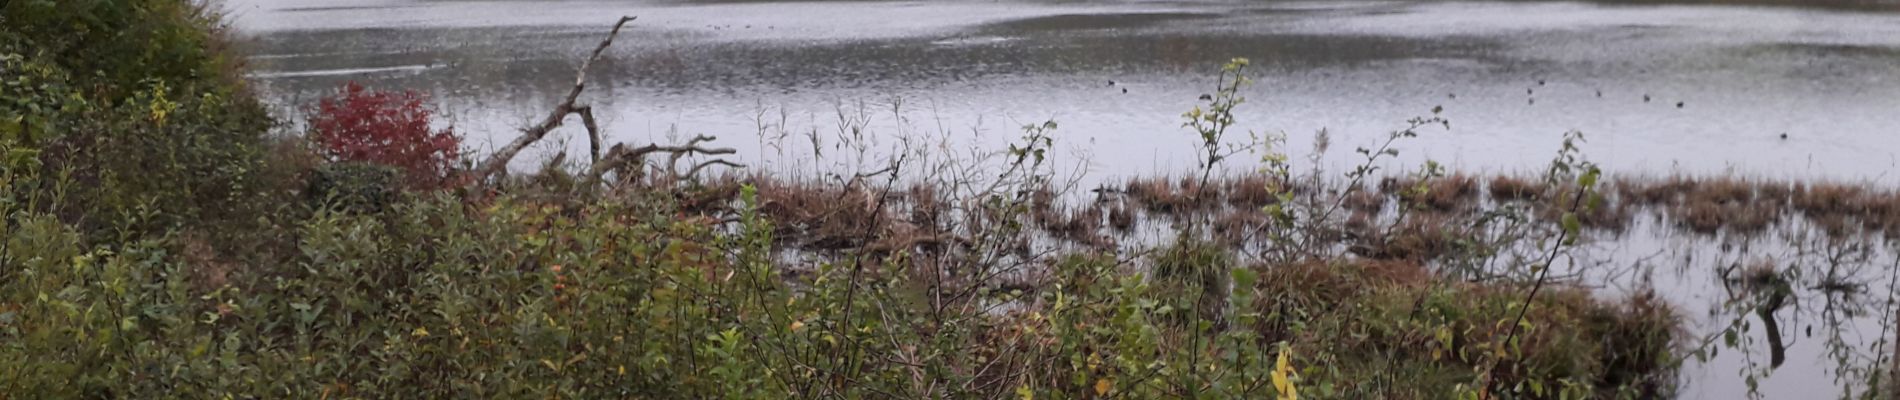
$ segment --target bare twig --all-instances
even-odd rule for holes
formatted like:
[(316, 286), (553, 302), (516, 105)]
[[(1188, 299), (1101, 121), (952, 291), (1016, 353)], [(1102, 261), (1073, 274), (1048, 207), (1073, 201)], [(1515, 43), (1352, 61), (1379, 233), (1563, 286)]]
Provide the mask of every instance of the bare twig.
[[(689, 154), (712, 155), (720, 155), (735, 154), (736, 150), (729, 148), (716, 148), (700, 147), (699, 143), (714, 140), (712, 136), (700, 135), (689, 141), (687, 145), (665, 146), (653, 144), (630, 149), (623, 144), (617, 144), (598, 162), (591, 167), (587, 176), (594, 182), (600, 181), (606, 173), (620, 171), (624, 174), (634, 173), (642, 169), (646, 156), (653, 153), (670, 153), (670, 161), (675, 163), (681, 158)], [(711, 165), (725, 165), (735, 167), (744, 166), (723, 160), (713, 160), (696, 165), (683, 176), (675, 174), (672, 179), (690, 178), (702, 169)], [(621, 176), (620, 180), (627, 180), (635, 176)], [(668, 168), (669, 173), (676, 170), (670, 164)]]
[(733, 168), (743, 168), (743, 165), (720, 159), (715, 159), (702, 162), (689, 169), (685, 174), (677, 176), (676, 179), (690, 179), (695, 178), (700, 171), (707, 167), (715, 165), (724, 165)]

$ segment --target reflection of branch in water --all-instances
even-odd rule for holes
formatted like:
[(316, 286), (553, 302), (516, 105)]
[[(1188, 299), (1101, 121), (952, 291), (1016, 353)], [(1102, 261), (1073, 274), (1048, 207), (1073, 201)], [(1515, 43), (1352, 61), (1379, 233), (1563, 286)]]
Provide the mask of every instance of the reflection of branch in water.
[(1774, 315), (1776, 311), (1783, 307), (1791, 289), (1785, 280), (1781, 280), (1778, 276), (1771, 278), (1773, 282), (1763, 282), (1771, 284), (1763, 295), (1767, 296), (1762, 306), (1757, 309), (1758, 315), (1763, 322), (1770, 348), (1771, 363), (1770, 368), (1778, 368), (1785, 360), (1786, 343), (1783, 341), (1777, 320)]
[[(1893, 318), (1880, 322), (1881, 330), (1873, 347), (1876, 354), (1869, 375), (1869, 382), (1876, 382), (1880, 379), (1878, 367), (1887, 366), (1888, 382), (1884, 387), (1869, 387), (1868, 394), (1877, 394), (1882, 390), (1887, 390), (1889, 398), (1900, 397), (1900, 301), (1900, 262), (1900, 251), (1896, 251), (1892, 265), (1886, 269), (1889, 280), (1887, 285), (1888, 295), (1885, 305), (1894, 307), (1893, 312), (1881, 312), (1883, 319), (1889, 317)], [(1900, 243), (1891, 243), (1896, 246), (1896, 250), (1900, 250)], [(1884, 345), (1892, 349), (1883, 349)], [(1888, 342), (1890, 336), (1894, 341)], [(1889, 352), (1893, 357), (1889, 358)]]

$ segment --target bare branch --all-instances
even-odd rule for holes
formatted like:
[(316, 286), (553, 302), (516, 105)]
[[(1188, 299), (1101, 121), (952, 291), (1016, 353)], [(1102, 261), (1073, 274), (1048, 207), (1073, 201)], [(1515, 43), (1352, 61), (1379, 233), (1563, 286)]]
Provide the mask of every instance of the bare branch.
[(591, 106), (583, 106), (577, 108), (574, 112), (581, 117), (584, 126), (587, 130), (589, 134), (591, 156), (590, 163), (599, 163), (601, 156), (601, 147), (603, 142), (601, 133), (593, 113)]
[[(560, 126), (567, 115), (578, 112), (575, 103), (586, 87), (586, 74), (593, 63), (598, 60), (624, 26), (638, 17), (621, 17), (611, 30), (578, 69), (573, 87), (561, 103), (557, 104), (547, 117), (538, 125), (523, 129), (522, 135), (508, 145), (499, 149), (477, 167), (474, 176), (476, 182), (484, 181), (502, 169), (522, 150), (543, 138), (554, 129)], [(591, 115), (591, 111), (582, 116), (587, 120), (592, 120), (586, 116)]]
[[(685, 145), (663, 146), (652, 144), (630, 149), (623, 145), (615, 145), (602, 160), (591, 167), (588, 175), (593, 182), (598, 182), (607, 173), (616, 171), (631, 172), (643, 167), (647, 155), (654, 153), (670, 153), (669, 160), (675, 162), (686, 155), (722, 155), (735, 154), (736, 150), (729, 148), (714, 148), (700, 147), (699, 143), (715, 140), (712, 136), (698, 135)], [(708, 165), (702, 164), (689, 171), (689, 176)], [(733, 166), (740, 165), (720, 160), (708, 164), (723, 164)]]
[(696, 177), (701, 170), (712, 165), (724, 165), (733, 168), (744, 168), (744, 165), (734, 163), (721, 159), (715, 159), (700, 163), (687, 171), (686, 173), (677, 177), (679, 179), (690, 179)]

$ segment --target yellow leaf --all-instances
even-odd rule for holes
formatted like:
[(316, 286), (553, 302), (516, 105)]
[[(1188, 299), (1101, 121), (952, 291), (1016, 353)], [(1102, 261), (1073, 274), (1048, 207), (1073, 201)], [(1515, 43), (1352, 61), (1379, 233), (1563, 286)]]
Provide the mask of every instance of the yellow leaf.
[(1094, 388), (1097, 395), (1106, 395), (1112, 388), (1112, 381), (1106, 378), (1102, 378), (1095, 382)]
[(1016, 392), (1020, 400), (1034, 400), (1034, 392), (1025, 384), (1016, 388)]
[(426, 328), (422, 327), (418, 327), (412, 331), (412, 336), (419, 337), (428, 337), (430, 334)]
[(794, 321), (789, 328), (791, 331), (796, 332), (802, 329), (805, 324), (801, 321)]
[(1280, 394), (1279, 400), (1298, 400), (1297, 390), (1291, 381), (1292, 370), (1287, 350), (1282, 349), (1279, 355), (1274, 369), (1271, 374), (1271, 378), (1276, 389)]

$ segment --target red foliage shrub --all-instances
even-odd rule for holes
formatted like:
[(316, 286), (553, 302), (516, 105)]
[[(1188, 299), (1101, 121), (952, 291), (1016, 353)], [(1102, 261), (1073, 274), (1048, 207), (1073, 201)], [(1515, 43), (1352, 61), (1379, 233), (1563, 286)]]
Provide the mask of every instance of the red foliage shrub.
[(425, 105), (426, 95), (410, 90), (397, 92), (367, 89), (352, 81), (333, 95), (321, 99), (309, 122), (320, 151), (330, 161), (365, 162), (396, 167), (404, 172), (405, 185), (410, 189), (431, 190), (449, 187), (459, 182), (460, 175), (456, 165), (460, 155), (460, 139), (451, 128), (431, 130), (433, 110)]

